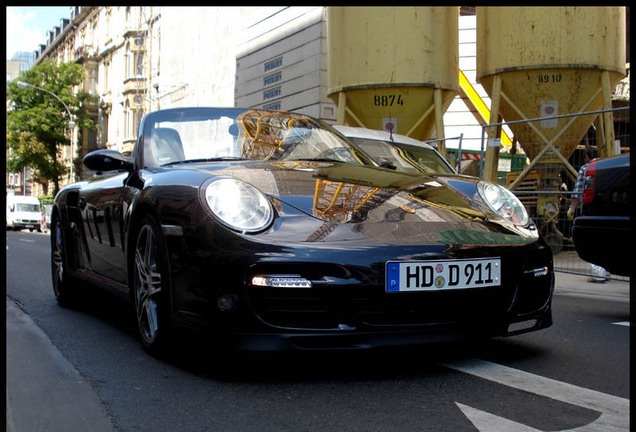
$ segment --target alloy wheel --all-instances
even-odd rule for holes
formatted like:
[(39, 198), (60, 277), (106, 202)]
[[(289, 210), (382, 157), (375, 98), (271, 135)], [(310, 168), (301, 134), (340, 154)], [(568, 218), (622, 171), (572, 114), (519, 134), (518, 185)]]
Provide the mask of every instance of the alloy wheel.
[(146, 345), (152, 345), (157, 338), (159, 329), (159, 323), (158, 306), (162, 285), (161, 274), (158, 262), (158, 248), (157, 239), (150, 225), (144, 225), (139, 234), (135, 250), (135, 277), (134, 284), (135, 310), (138, 324), (141, 336)]
[(53, 237), (51, 261), (52, 265), (53, 280), (53, 284), (57, 297), (61, 294), (60, 288), (64, 281), (64, 263), (63, 256), (64, 252), (63, 249), (62, 228), (60, 223), (56, 223), (53, 229)]

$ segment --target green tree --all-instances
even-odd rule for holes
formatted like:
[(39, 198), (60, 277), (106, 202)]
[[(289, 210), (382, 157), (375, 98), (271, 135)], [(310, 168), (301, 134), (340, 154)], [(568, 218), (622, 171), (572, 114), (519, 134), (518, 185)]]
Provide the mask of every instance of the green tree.
[(43, 179), (43, 183), (53, 182), (55, 186), (54, 195), (60, 190), (60, 179), (69, 169), (57, 160), (61, 154), (62, 146), (71, 146), (68, 112), (59, 100), (45, 91), (35, 88), (20, 88), (17, 84), (18, 80), (40, 87), (58, 96), (69, 108), (77, 128), (84, 129), (96, 129), (96, 125), (87, 115), (84, 108), (88, 103), (96, 101), (96, 97), (84, 92), (75, 93), (73, 88), (84, 81), (84, 70), (81, 65), (71, 62), (57, 65), (54, 60), (47, 60), (29, 69), (16, 80), (9, 83), (7, 90), (8, 105), (7, 112), (6, 145), (11, 151), (7, 158), (7, 172), (19, 172), (26, 167), (30, 167), (35, 178)]

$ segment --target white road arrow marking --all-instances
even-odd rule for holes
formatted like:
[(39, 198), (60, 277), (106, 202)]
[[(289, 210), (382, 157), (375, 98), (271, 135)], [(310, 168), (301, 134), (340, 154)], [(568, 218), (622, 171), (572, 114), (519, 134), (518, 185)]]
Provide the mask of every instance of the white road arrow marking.
[(489, 413), (466, 405), (455, 402), (464, 414), (480, 432), (543, 432), (541, 431), (527, 426)]
[[(514, 388), (559, 401), (599, 412), (601, 416), (591, 423), (568, 431), (575, 432), (629, 432), (629, 400), (576, 386), (497, 364), (477, 359), (468, 359), (442, 364), (443, 366)], [(500, 432), (504, 431), (527, 432), (537, 432), (538, 430), (470, 407), (456, 403), (459, 407), (480, 432)]]

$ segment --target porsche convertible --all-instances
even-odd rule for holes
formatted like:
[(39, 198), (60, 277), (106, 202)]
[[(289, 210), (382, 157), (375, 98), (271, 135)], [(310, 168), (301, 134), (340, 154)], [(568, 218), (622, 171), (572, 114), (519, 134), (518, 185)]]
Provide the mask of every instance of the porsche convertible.
[(418, 344), (462, 338), (508, 336), (546, 328), (552, 324), (551, 305), (554, 282), (552, 253), (518, 199), (502, 185), (456, 174), (433, 148), (420, 153), (416, 162), (408, 151), (388, 151), (402, 162), (381, 163), (328, 124), (307, 116), (288, 112), (232, 108), (175, 108), (151, 112), (142, 119), (136, 144), (130, 156), (106, 148), (91, 152), (82, 160), (91, 177), (62, 189), (55, 198), (51, 223), (51, 259), (54, 294), (62, 306), (91, 299), (89, 285), (100, 286), (129, 299), (142, 345), (150, 352), (164, 351), (179, 329), (201, 329), (211, 343), (244, 350), (339, 349)]

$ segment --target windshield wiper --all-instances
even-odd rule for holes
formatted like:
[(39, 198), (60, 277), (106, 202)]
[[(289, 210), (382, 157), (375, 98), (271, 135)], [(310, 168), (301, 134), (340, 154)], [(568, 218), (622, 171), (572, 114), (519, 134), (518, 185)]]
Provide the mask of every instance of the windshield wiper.
[(161, 166), (167, 166), (176, 164), (187, 163), (198, 163), (205, 162), (228, 161), (232, 161), (245, 160), (244, 158), (231, 156), (221, 156), (223, 157), (205, 158), (195, 159), (191, 159), (179, 161), (175, 161), (164, 164)]
[(309, 158), (289, 159), (284, 159), (282, 160), (289, 161), (302, 161), (321, 162), (329, 162), (344, 163), (348, 163), (344, 161), (339, 159), (329, 158), (323, 158), (317, 157), (319, 158)]

